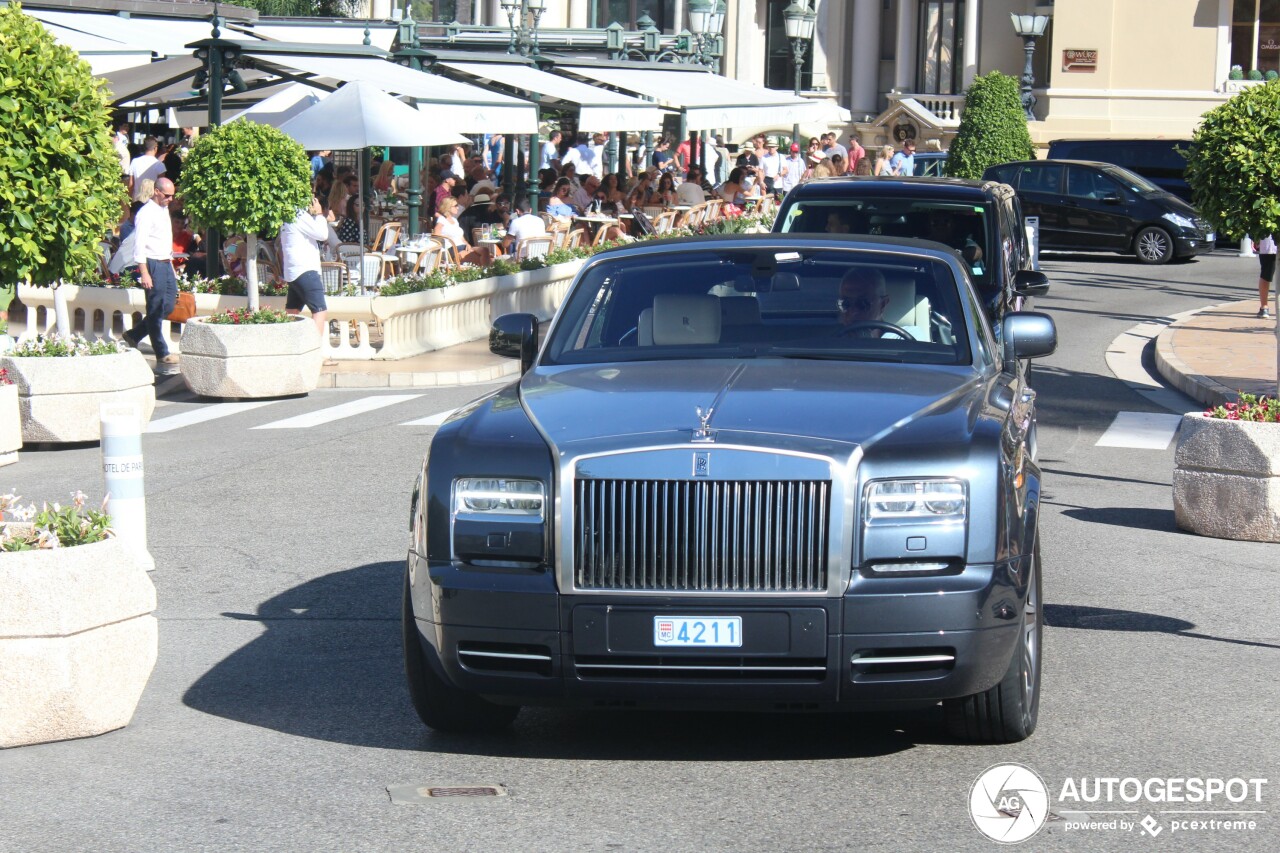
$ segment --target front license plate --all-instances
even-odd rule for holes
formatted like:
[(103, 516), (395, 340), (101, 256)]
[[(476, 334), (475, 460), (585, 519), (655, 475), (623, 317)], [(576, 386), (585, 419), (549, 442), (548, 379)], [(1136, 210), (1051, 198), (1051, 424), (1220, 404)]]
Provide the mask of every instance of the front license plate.
[(1216, 241), (1216, 233), (1210, 232), (1206, 238), (1206, 242), (1212, 243)]
[(701, 617), (695, 616), (667, 617), (654, 617), (654, 645), (659, 647), (742, 647), (742, 617)]

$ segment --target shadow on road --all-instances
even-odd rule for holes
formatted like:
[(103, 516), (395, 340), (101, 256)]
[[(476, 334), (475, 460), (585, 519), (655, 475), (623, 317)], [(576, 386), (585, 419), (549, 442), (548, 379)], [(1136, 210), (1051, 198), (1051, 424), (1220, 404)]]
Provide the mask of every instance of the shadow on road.
[(1111, 631), (1164, 633), (1176, 636), (1263, 648), (1280, 649), (1280, 645), (1258, 641), (1220, 637), (1194, 632), (1195, 624), (1178, 618), (1134, 611), (1073, 605), (1045, 604), (1044, 609), (1045, 624), (1051, 627)]
[(1170, 509), (1135, 507), (1097, 507), (1065, 509), (1061, 514), (1078, 520), (1128, 528), (1162, 532), (1183, 533), (1176, 525), (1174, 511)]
[(224, 613), (225, 618), (261, 622), (264, 633), (217, 664), (191, 686), (182, 699), (190, 707), (215, 716), (292, 735), (355, 746), (448, 753), (579, 760), (692, 761), (821, 760), (894, 754), (922, 743), (952, 742), (945, 731), (940, 707), (908, 712), (849, 715), (753, 714), (525, 709), (509, 733), (466, 737), (437, 734), (423, 727), (412, 708), (403, 676), (399, 616), (404, 564), (384, 561), (334, 573), (303, 583), (263, 602), (255, 614)]

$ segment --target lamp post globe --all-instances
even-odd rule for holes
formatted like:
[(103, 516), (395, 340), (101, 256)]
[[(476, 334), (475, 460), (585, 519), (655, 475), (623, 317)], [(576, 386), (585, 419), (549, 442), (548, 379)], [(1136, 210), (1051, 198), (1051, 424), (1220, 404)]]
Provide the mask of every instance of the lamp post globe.
[(1033, 94), (1034, 82), (1033, 58), (1036, 40), (1044, 35), (1050, 19), (1049, 15), (1011, 13), (1010, 15), (1015, 34), (1024, 40), (1025, 64), (1021, 82), (1021, 100), (1027, 121), (1035, 121), (1034, 108), (1037, 100)]
[[(797, 98), (800, 94), (802, 66), (805, 52), (809, 42), (812, 38), (816, 22), (816, 13), (807, 3), (800, 0), (794, 0), (782, 12), (786, 34), (792, 44), (794, 72), (794, 93)], [(799, 126), (798, 122), (793, 125), (792, 143), (799, 143)]]

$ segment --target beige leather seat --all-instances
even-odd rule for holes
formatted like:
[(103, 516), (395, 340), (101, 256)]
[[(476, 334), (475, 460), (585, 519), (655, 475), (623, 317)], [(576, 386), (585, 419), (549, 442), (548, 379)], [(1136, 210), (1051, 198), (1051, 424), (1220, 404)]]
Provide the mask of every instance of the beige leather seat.
[(930, 341), (930, 313), (931, 307), (927, 297), (916, 293), (915, 281), (911, 278), (886, 275), (886, 291), (890, 301), (885, 309), (883, 319), (901, 327), (910, 333), (917, 340)]
[(721, 316), (720, 298), (709, 295), (660, 294), (655, 296), (653, 308), (642, 310), (638, 321), (637, 338), (639, 345), (656, 345), (661, 346), (706, 344), (720, 342)]

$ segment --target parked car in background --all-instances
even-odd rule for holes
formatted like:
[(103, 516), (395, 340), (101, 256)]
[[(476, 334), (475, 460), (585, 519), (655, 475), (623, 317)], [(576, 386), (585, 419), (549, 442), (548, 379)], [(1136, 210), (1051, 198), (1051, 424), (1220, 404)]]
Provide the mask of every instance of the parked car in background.
[(833, 178), (799, 185), (788, 194), (772, 228), (779, 233), (847, 233), (853, 235), (907, 237), (938, 241), (960, 252), (994, 326), (998, 327), (1006, 311), (1018, 309), (1026, 298), (1046, 293), (1049, 281), (1042, 273), (1032, 270), (1021, 208), (1015, 192), (998, 183), (945, 178), (879, 178)]
[[(414, 492), (403, 608), (403, 634), (409, 692), (423, 722), (439, 730), (484, 730), (508, 725), (522, 705), (784, 711), (841, 711), (942, 705), (952, 735), (973, 742), (1014, 742), (1029, 736), (1037, 724), (1041, 666), (1040, 472), (1034, 454), (1035, 395), (1027, 388), (1023, 360), (1053, 352), (1057, 334), (1048, 315), (1010, 312), (999, 347), (961, 258), (945, 246), (901, 239), (767, 234), (639, 243), (597, 254), (578, 273), (539, 351), (537, 317), (504, 314), (492, 326), (490, 349), (521, 361), (520, 380), (457, 411), (434, 435)], [(910, 322), (883, 319), (885, 303), (912, 306)]]
[(1160, 188), (1190, 203), (1192, 199), (1190, 188), (1185, 179), (1186, 158), (1184, 154), (1192, 145), (1191, 140), (1163, 139), (1107, 139), (1103, 140), (1055, 140), (1050, 142), (1046, 159), (1104, 162), (1119, 166), (1145, 178)]
[(1185, 259), (1214, 250), (1216, 235), (1191, 205), (1124, 168), (1101, 162), (1046, 160), (1009, 163), (991, 167), (984, 174), (984, 178), (1014, 186), (1026, 215), (1040, 217), (1040, 249), (1110, 251), (1135, 255), (1142, 264), (1162, 264), (1175, 259)]
[(917, 151), (914, 155), (914, 176), (921, 177), (945, 177), (945, 166), (948, 154), (944, 151)]

